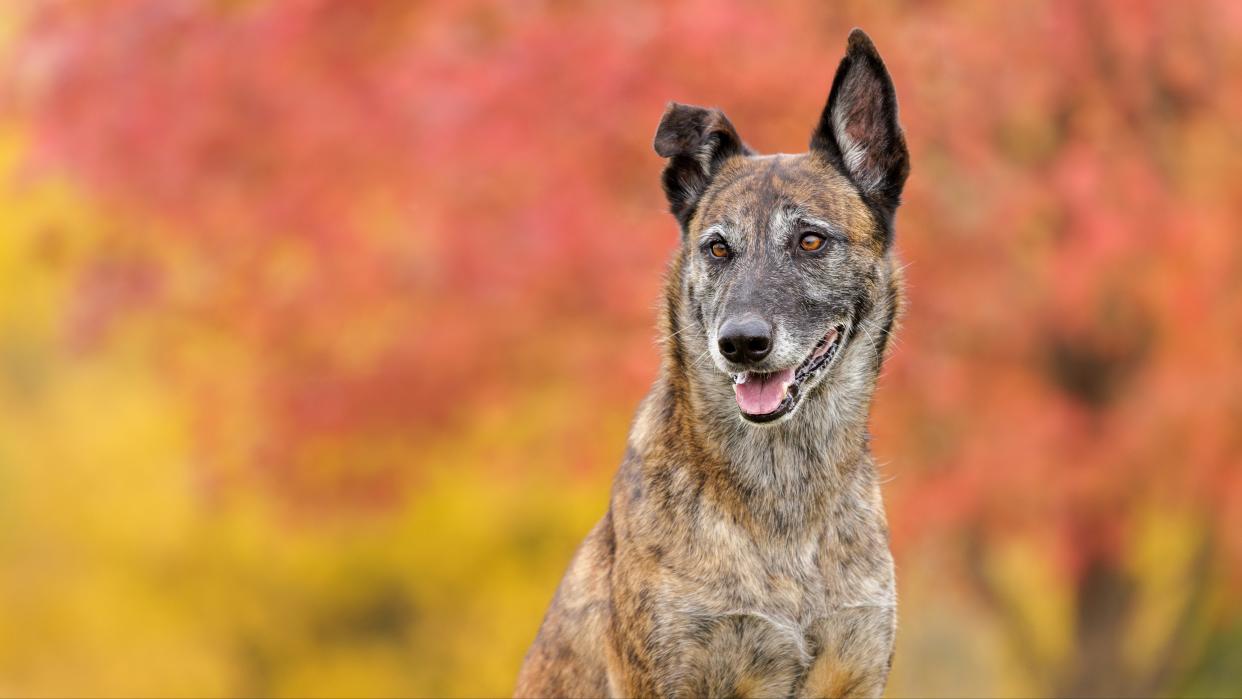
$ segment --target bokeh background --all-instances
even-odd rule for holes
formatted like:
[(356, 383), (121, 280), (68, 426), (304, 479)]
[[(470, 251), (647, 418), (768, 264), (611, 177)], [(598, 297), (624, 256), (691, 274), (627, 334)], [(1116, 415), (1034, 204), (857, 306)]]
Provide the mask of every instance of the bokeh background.
[(655, 308), (664, 266), (679, 235), (662, 197), (650, 139), (666, 100), (721, 106), (759, 151), (803, 151), (852, 26), (870, 32), (894, 75), (914, 167), (897, 227), (911, 303), (873, 409), (874, 449), (883, 466), (903, 607), (890, 695), (1242, 695), (1242, 32), (1242, 5), (1231, 0), (1182, 2), (482, 2), (173, 0), (14, 2), (0, 4), (0, 695), (478, 696), (505, 695), (573, 548), (602, 512), (633, 409), (656, 375)]

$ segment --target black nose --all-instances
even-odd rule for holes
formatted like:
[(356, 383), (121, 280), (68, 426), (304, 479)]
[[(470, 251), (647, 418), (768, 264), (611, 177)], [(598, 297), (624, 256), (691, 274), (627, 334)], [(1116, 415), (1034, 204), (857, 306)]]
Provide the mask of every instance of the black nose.
[(718, 347), (721, 353), (727, 360), (737, 363), (757, 363), (770, 353), (772, 341), (772, 329), (769, 323), (755, 314), (748, 314), (726, 320), (719, 331)]

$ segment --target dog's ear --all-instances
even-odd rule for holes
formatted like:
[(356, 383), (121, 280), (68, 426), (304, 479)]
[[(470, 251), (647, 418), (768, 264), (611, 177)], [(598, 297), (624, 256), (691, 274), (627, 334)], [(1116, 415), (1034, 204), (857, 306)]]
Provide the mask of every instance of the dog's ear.
[(731, 123), (720, 110), (670, 103), (664, 112), (656, 132), (653, 145), (657, 155), (670, 159), (662, 175), (663, 187), (670, 205), (670, 209), (685, 231), (700, 199), (722, 164), (730, 157), (750, 154)]
[(874, 45), (864, 31), (855, 28), (849, 36), (846, 55), (839, 65), (827, 102), (811, 140), (811, 149), (824, 155), (855, 183), (867, 200), (883, 215), (885, 227), (900, 202), (900, 196), (909, 171), (909, 156), (898, 118), (897, 102), (892, 81)]

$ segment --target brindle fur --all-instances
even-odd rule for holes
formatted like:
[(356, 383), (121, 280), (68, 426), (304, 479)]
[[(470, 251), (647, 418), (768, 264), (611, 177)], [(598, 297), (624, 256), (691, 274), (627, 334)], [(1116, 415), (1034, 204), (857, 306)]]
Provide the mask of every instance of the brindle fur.
[[(901, 278), (891, 250), (892, 220), (908, 168), (891, 82), (869, 38), (854, 30), (808, 154), (755, 157), (720, 111), (671, 104), (656, 135), (656, 150), (670, 160), (663, 179), (672, 210), (682, 226), (682, 242), (667, 276), (661, 324), (665, 351), (659, 379), (639, 409), (611, 495), (610, 508), (576, 552), (517, 680), (518, 696), (880, 696), (891, 662), (896, 620), (894, 574), (876, 469), (868, 448), (867, 415), (890, 333), (901, 304)], [(741, 418), (724, 359), (713, 350), (721, 318), (740, 309), (756, 310), (774, 321), (777, 340), (768, 364), (774, 368), (796, 365), (835, 322), (848, 323), (847, 338), (831, 366), (812, 379), (794, 413), (772, 424), (754, 425)], [(789, 242), (806, 219), (827, 224), (839, 235), (830, 251), (815, 259), (799, 257)], [(736, 254), (726, 265), (705, 256), (701, 237), (720, 234)]]

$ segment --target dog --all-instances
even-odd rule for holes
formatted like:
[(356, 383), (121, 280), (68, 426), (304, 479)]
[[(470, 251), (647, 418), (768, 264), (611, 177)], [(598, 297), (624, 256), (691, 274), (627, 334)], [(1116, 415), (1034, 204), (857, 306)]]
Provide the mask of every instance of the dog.
[(516, 696), (881, 696), (891, 667), (896, 621), (896, 593), (887, 526), (867, 429), (870, 405), (888, 343), (903, 302), (901, 275), (892, 247), (895, 214), (910, 167), (891, 77), (868, 35), (854, 29), (806, 153), (759, 156), (747, 147), (721, 110), (670, 103), (658, 125), (653, 148), (668, 161), (661, 180), (671, 211), (681, 227), (680, 245), (667, 273), (662, 306), (663, 357), (659, 378), (638, 409), (606, 513), (577, 549), (519, 674)]

